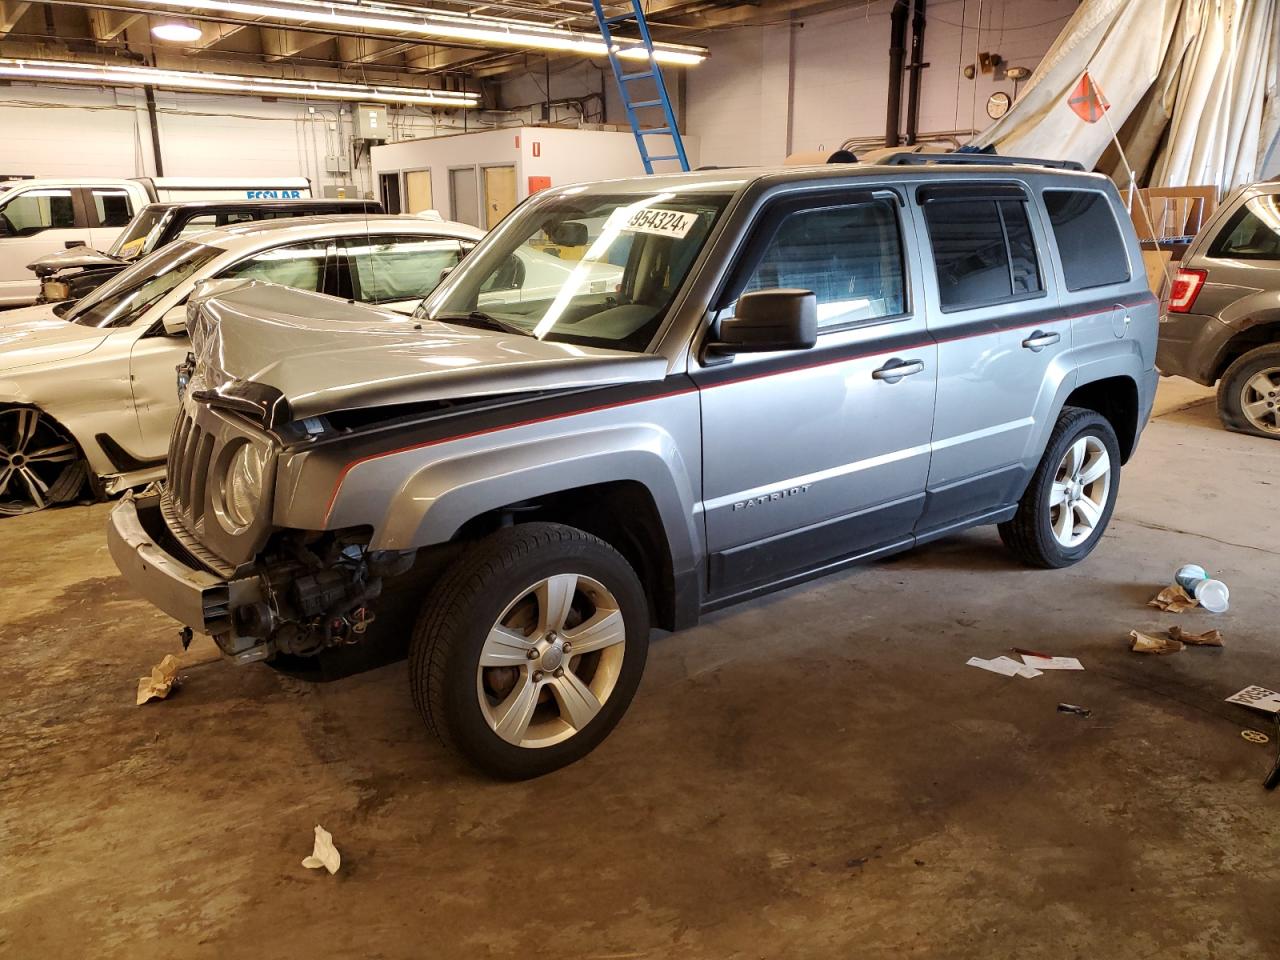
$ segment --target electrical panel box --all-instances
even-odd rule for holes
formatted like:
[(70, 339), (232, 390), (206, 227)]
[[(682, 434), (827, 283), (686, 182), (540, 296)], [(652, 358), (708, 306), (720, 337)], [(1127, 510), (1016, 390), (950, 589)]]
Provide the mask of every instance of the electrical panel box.
[(385, 141), (389, 139), (388, 111), (386, 105), (372, 104), (360, 104), (356, 107), (355, 116), (356, 138), (375, 141)]
[(338, 174), (349, 173), (351, 167), (349, 159), (345, 156), (340, 154), (336, 155), (332, 154), (326, 156), (326, 172), (333, 174)]

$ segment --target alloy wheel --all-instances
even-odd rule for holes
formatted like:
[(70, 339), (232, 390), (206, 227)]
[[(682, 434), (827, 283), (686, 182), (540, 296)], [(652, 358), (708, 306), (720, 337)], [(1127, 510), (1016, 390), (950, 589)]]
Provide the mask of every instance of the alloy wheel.
[(519, 747), (538, 748), (560, 743), (580, 732), (596, 717), (613, 692), (621, 670), (626, 644), (625, 624), (616, 597), (597, 580), (572, 573), (558, 573), (529, 586), (510, 603), (488, 633), (482, 648), (477, 673), (477, 694), (486, 723), (504, 740)]
[(1257, 372), (1242, 386), (1240, 396), (1240, 407), (1246, 419), (1256, 430), (1275, 435), (1280, 435), (1280, 368), (1273, 367)]
[(51, 421), (34, 408), (20, 407), (0, 411), (0, 515), (11, 516), (35, 511), (65, 499), (63, 481), (68, 471), (77, 469), (79, 454), (75, 444)]
[(1058, 468), (1049, 496), (1049, 520), (1054, 537), (1063, 547), (1072, 548), (1079, 546), (1092, 536), (1103, 518), (1110, 493), (1112, 474), (1111, 458), (1102, 440), (1090, 434), (1077, 439), (1067, 450)]

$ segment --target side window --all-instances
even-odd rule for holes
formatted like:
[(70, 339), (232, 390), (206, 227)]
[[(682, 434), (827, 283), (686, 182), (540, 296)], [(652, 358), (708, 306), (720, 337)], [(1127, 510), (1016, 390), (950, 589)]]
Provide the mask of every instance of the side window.
[(219, 226), (218, 217), (214, 214), (206, 214), (194, 217), (184, 223), (175, 239), (191, 237), (214, 229)]
[(942, 311), (973, 308), (1038, 295), (1043, 289), (1035, 248), (1024, 201), (1018, 199), (950, 198), (944, 194), (925, 201), (924, 210), (936, 272)]
[(819, 329), (904, 313), (906, 300), (904, 265), (896, 209), (890, 201), (876, 200), (857, 204), (796, 211), (783, 218), (742, 292), (774, 288), (794, 288), (814, 291), (817, 297)]
[(126, 191), (106, 188), (93, 188), (90, 192), (97, 216), (97, 223), (103, 227), (125, 227), (133, 217), (133, 210), (130, 196)]
[(319, 291), (323, 290), (328, 244), (328, 240), (318, 240), (279, 247), (257, 253), (225, 270), (220, 276), (226, 278), (240, 278), (264, 281), (309, 291)]
[(1250, 260), (1280, 260), (1280, 195), (1259, 196), (1247, 202), (1229, 221), (1213, 242), (1208, 253), (1208, 257)]
[(1067, 289), (1073, 291), (1127, 282), (1130, 278), (1128, 255), (1113, 212), (1105, 196), (1095, 191), (1047, 190), (1042, 194), (1061, 260)]
[(0, 209), (0, 236), (31, 236), (49, 229), (75, 228), (75, 209), (71, 189), (47, 188), (27, 191), (16, 196)]
[(353, 238), (344, 241), (356, 287), (355, 297), (363, 302), (378, 303), (420, 299), (431, 292), (441, 279), (444, 271), (460, 262), (464, 251), (461, 243), (454, 239), (420, 236), (393, 236), (387, 237)]

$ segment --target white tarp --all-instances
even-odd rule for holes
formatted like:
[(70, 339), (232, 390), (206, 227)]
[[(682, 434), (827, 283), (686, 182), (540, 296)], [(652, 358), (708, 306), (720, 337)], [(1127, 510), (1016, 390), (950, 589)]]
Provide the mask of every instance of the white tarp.
[[(999, 154), (1071, 159), (1094, 168), (1118, 131), (1123, 146), (1133, 146), (1139, 175), (1150, 169), (1149, 185), (1172, 186), (1213, 183), (1222, 191), (1259, 177), (1280, 126), (1276, 89), (1280, 63), (1280, 0), (1084, 0), (1038, 67), (1012, 110), (972, 141), (976, 146), (993, 145)], [(1086, 69), (1111, 106), (1100, 121), (1086, 124), (1067, 103)], [(1151, 155), (1166, 125), (1169, 130), (1154, 159)], [(1131, 114), (1137, 123), (1123, 129)]]

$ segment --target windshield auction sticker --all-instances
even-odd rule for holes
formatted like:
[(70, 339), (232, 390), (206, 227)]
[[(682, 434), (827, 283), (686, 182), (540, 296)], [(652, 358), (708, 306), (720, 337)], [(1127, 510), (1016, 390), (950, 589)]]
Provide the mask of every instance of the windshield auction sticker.
[(626, 217), (620, 229), (626, 232), (644, 233), (677, 238), (685, 238), (697, 221), (697, 214), (658, 208), (645, 208), (635, 211), (627, 217), (625, 211), (616, 211)]

